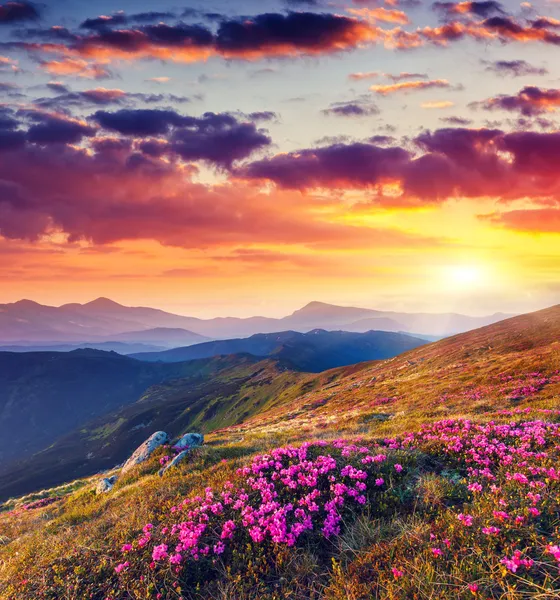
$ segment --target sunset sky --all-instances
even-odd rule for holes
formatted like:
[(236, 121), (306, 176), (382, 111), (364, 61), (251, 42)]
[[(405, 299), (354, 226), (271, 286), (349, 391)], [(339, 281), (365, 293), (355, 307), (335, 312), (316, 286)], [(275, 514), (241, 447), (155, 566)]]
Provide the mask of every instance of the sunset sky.
[(282, 316), (313, 300), (383, 309), (480, 314), (526, 311), (560, 303), (560, 1), (516, 2), (427, 2), (423, 0), (208, 0), (168, 3), (164, 0), (46, 0), (37, 4), (0, 0), (0, 304), (27, 298), (54, 305), (106, 296), (128, 305), (147, 305), (194, 316)]

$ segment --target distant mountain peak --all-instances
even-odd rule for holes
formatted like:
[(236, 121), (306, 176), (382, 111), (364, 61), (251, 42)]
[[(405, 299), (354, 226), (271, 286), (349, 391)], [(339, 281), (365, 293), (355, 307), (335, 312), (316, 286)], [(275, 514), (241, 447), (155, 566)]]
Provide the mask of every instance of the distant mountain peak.
[(38, 303), (34, 301), (27, 299), (23, 299), (14, 303), (14, 306), (23, 307), (40, 307), (42, 306)]
[(320, 311), (325, 309), (342, 308), (335, 305), (330, 304), (318, 301), (312, 301), (300, 309), (296, 310), (293, 314), (298, 314), (314, 312)]
[(85, 306), (102, 309), (107, 308), (122, 308), (122, 305), (108, 298), (101, 297), (83, 305)]

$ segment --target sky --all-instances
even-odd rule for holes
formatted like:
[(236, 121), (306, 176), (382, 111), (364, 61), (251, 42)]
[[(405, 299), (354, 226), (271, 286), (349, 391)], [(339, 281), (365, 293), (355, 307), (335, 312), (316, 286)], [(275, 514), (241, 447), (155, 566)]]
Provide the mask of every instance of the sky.
[(560, 0), (517, 1), (431, 2), (420, 0), (207, 0), (199, 2), (108, 0), (46, 0), (40, 3), (0, 0), (0, 304), (26, 298), (53, 305), (109, 297), (123, 304), (153, 306), (190, 316), (283, 316), (313, 300), (380, 309), (480, 314), (529, 311), (560, 303)]

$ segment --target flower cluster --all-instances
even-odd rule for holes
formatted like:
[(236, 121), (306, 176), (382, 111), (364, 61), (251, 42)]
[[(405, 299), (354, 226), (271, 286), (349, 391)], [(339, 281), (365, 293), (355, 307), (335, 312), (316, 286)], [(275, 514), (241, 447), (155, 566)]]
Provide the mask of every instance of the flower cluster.
[(237, 470), (237, 485), (228, 480), (220, 491), (207, 487), (203, 495), (187, 498), (170, 509), (171, 520), (157, 527), (148, 523), (138, 539), (123, 546), (122, 552), (126, 559), (115, 567), (115, 571), (121, 574), (130, 568), (132, 554), (148, 561), (151, 569), (171, 569), (176, 575), (190, 562), (221, 557), (231, 551), (236, 543), (295, 545), (303, 535), (313, 535), (326, 539), (340, 534), (345, 511), (359, 508), (372, 500), (372, 496), (384, 493), (388, 486), (387, 481), (395, 481), (405, 476), (405, 468), (399, 463), (394, 463), (384, 454), (372, 451), (368, 446), (351, 444), (343, 440), (337, 440), (329, 444), (321, 441), (274, 449), (268, 454), (256, 456), (250, 465)]

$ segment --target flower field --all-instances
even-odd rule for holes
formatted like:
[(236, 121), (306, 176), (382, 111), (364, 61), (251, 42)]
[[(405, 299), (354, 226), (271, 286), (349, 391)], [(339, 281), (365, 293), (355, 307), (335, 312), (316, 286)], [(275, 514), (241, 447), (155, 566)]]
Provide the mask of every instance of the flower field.
[[(99, 598), (104, 600), (224, 597), (224, 590), (237, 590), (238, 597), (349, 598), (557, 598), (560, 591), (560, 430), (557, 411), (546, 411), (550, 420), (535, 419), (496, 421), (480, 423), (465, 419), (440, 421), (394, 437), (378, 440), (325, 440), (285, 446), (246, 459), (217, 459), (205, 472), (214, 483), (192, 494), (171, 496), (152, 509), (150, 519), (119, 531), (117, 538), (97, 552), (89, 546), (50, 563), (47, 571), (32, 572), (3, 590), (6, 598)], [(152, 460), (156, 470), (164, 453)]]

